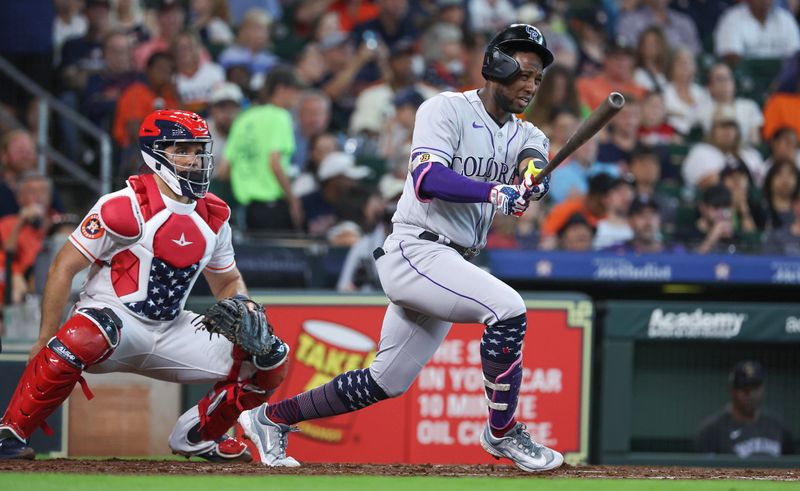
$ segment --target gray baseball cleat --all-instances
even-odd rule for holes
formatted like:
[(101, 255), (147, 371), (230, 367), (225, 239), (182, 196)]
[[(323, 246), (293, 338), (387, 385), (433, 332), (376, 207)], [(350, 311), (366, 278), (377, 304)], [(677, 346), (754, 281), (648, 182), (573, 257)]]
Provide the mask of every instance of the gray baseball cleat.
[(525, 425), (519, 422), (501, 438), (497, 438), (492, 435), (488, 422), (480, 437), (480, 444), (486, 451), (497, 459), (504, 457), (512, 460), (517, 467), (528, 472), (537, 472), (550, 470), (559, 467), (564, 461), (562, 454), (535, 442), (527, 431)]
[(256, 447), (262, 464), (274, 467), (299, 467), (300, 463), (295, 459), (286, 455), (286, 449), (288, 445), (288, 433), (300, 430), (296, 427), (273, 422), (266, 417), (265, 410), (266, 404), (247, 411), (242, 412), (238, 419), (246, 437), (250, 439)]

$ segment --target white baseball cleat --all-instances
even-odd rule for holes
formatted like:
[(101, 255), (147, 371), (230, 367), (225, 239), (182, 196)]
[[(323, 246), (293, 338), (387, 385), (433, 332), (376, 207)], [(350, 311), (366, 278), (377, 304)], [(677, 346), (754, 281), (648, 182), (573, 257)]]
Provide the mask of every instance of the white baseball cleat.
[(543, 445), (536, 443), (525, 429), (525, 425), (519, 422), (502, 437), (493, 437), (488, 422), (480, 437), (480, 444), (488, 453), (499, 459), (503, 457), (512, 460), (517, 467), (528, 472), (537, 472), (550, 470), (561, 466), (564, 460), (562, 454)]
[(258, 451), (258, 456), (254, 456), (254, 460), (259, 460), (264, 465), (275, 467), (299, 467), (300, 463), (295, 459), (286, 455), (286, 449), (288, 445), (288, 432), (300, 431), (295, 427), (273, 422), (265, 416), (265, 405), (240, 413), (238, 421), (244, 431), (244, 435), (254, 443)]

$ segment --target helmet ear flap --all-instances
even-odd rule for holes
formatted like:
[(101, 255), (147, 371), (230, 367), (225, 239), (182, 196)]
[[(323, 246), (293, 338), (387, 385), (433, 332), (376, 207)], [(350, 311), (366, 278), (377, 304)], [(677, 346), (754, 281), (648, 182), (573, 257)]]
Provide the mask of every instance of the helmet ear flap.
[(506, 82), (518, 74), (521, 69), (517, 60), (505, 53), (497, 46), (491, 46), (486, 52), (482, 71), (482, 75), (488, 80), (495, 80), (501, 82)]

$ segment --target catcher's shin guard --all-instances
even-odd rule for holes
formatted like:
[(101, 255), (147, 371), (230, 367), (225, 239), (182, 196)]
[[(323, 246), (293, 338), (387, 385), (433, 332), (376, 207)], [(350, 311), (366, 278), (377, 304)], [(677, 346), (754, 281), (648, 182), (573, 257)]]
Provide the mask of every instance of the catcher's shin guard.
[(80, 381), (87, 398), (91, 398), (91, 394), (81, 375), (82, 371), (108, 357), (119, 344), (121, 321), (110, 309), (81, 309), (68, 320), (48, 343), (29, 363), (20, 380), (0, 425), (9, 428), (18, 436), (26, 440), (39, 425), (49, 433), (45, 420), (70, 394), (76, 383)]
[(234, 346), (235, 365), (248, 358), (256, 368), (256, 372), (248, 379), (243, 381), (229, 380), (217, 383), (211, 391), (199, 401), (198, 406), (200, 417), (200, 437), (204, 440), (217, 440), (234, 424), (242, 412), (258, 406), (267, 401), (287, 375), (289, 347), (275, 335), (275, 342), (269, 354), (256, 356), (247, 354), (239, 346)]

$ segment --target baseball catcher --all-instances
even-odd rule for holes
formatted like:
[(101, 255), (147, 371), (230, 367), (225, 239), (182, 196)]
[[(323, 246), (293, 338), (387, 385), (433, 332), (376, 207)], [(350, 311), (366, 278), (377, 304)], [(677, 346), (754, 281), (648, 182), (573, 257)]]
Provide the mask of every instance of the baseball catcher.
[[(208, 191), (213, 164), (211, 152), (212, 139), (205, 121), (195, 113), (163, 109), (149, 115), (140, 126), (139, 141), (143, 158), (152, 173), (132, 176), (124, 189), (101, 197), (59, 252), (51, 266), (45, 288), (39, 338), (31, 350), (29, 363), (0, 423), (0, 459), (34, 458), (34, 451), (26, 442), (37, 427), (48, 431), (45, 419), (66, 399), (78, 382), (89, 399), (92, 395), (81, 373), (130, 372), (177, 383), (215, 383), (211, 391), (177, 420), (168, 442), (174, 454), (200, 457), (213, 462), (252, 459), (244, 443), (225, 435), (242, 411), (263, 404), (284, 379), (287, 369), (288, 348), (274, 333), (261, 306), (247, 298), (247, 289), (234, 261), (228, 205)], [(218, 302), (201, 317), (184, 309), (188, 294), (202, 272)], [(90, 266), (88, 279), (70, 318), (61, 326), (60, 321), (74, 275)], [(297, 465), (294, 460), (268, 459), (272, 465)]]

